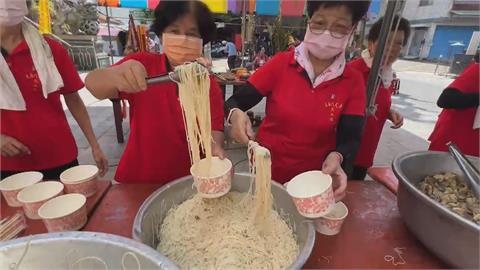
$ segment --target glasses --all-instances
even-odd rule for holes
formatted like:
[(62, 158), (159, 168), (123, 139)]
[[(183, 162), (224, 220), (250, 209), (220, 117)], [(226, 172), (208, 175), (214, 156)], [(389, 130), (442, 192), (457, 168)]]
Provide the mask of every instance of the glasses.
[(330, 35), (334, 38), (340, 39), (345, 37), (346, 36), (351, 33), (352, 29), (353, 28), (348, 28), (344, 26), (335, 25), (329, 28), (328, 25), (314, 22), (311, 21), (308, 23), (310, 31), (315, 34), (322, 34), (327, 30), (328, 30)]

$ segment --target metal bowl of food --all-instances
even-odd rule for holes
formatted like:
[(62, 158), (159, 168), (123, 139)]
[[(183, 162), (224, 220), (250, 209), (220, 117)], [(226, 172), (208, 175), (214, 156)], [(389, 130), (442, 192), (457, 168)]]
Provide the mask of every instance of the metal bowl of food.
[[(183, 202), (189, 198), (196, 192), (193, 186), (193, 180), (191, 176), (187, 176), (167, 184), (152, 194), (141, 206), (135, 218), (132, 233), (134, 239), (142, 242), (151, 247), (156, 248), (158, 244), (158, 229), (170, 208)], [(278, 210), (285, 214), (281, 216), (292, 226), (300, 251), (297, 258), (289, 268), (292, 269), (300, 269), (308, 259), (313, 249), (315, 238), (315, 230), (312, 222), (307, 220), (298, 213), (295, 206), (283, 186), (273, 181), (271, 188), (274, 200), (274, 207)], [(235, 174), (232, 183), (232, 191), (244, 192), (248, 192), (250, 185), (250, 176), (247, 174)]]
[[(425, 192), (425, 183), (432, 180), (444, 181), (444, 174), (454, 174), (462, 182), (464, 176), (456, 162), (449, 153), (439, 152), (422, 151), (405, 154), (396, 158), (393, 163), (393, 170), (399, 181), (399, 186), (397, 196), (399, 210), (404, 221), (409, 230), (432, 252), (449, 265), (456, 268), (466, 268), (479, 269), (479, 248), (480, 226), (474, 221), (459, 214), (460, 210), (452, 211), (443, 199), (442, 189), (446, 193), (451, 193), (459, 186), (458, 182), (454, 183), (455, 187), (443, 188), (439, 184), (440, 189), (434, 191), (434, 195)], [(475, 167), (480, 166), (480, 159), (475, 157), (467, 157)], [(430, 187), (430, 190), (437, 187)], [(440, 199), (435, 200), (435, 196)]]
[(61, 232), (35, 235), (24, 237), (9, 241), (0, 243), (0, 269), (113, 269), (178, 269), (170, 260), (153, 249), (143, 244), (127, 238), (109, 234), (90, 232)]

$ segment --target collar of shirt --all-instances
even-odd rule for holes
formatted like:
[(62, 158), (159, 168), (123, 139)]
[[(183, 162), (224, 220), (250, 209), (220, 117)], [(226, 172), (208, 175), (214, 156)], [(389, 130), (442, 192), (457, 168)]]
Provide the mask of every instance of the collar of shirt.
[[(379, 76), (383, 84), (384, 88), (389, 88), (394, 78), (393, 74), (393, 70), (391, 65), (387, 66), (382, 66), (380, 69)], [(362, 51), (361, 56), (363, 60), (370, 70), (373, 62), (373, 58), (370, 54), (368, 50), (369, 49), (366, 49)]]
[(306, 71), (311, 82), (313, 87), (314, 88), (324, 82), (335, 79), (343, 74), (345, 67), (345, 52), (343, 52), (336, 57), (332, 64), (325, 69), (322, 73), (315, 77), (314, 69), (309, 57), (308, 51), (305, 45), (302, 42), (299, 46), (295, 47), (294, 52), (294, 58), (297, 63)]

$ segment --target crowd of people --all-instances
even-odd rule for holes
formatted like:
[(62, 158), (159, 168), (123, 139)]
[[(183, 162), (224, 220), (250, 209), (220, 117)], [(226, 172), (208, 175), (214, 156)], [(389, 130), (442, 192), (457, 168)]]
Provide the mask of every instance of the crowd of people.
[[(394, 76), (392, 65), (398, 57), (410, 34), (410, 24), (405, 18), (395, 17), (387, 45), (387, 52), (379, 72), (380, 84), (375, 101), (377, 108), (375, 115), (365, 115), (367, 101), (366, 84), (376, 52), (382, 20), (376, 21), (368, 34), (368, 46), (357, 59), (347, 63), (346, 50), (358, 24), (369, 8), (369, 1), (313, 1), (307, 0), (308, 21), (303, 41), (294, 40), (289, 50), (277, 54), (270, 58), (265, 53), (265, 48), (260, 48), (254, 60), (257, 69), (244, 86), (224, 103), (220, 89), (212, 76), (210, 83), (210, 100), (213, 135), (213, 155), (224, 158), (224, 120), (230, 130), (230, 137), (243, 144), (253, 139), (270, 150), (272, 159), (272, 179), (284, 184), (297, 174), (311, 170), (321, 170), (334, 178), (335, 196), (339, 201), (345, 194), (348, 179), (364, 179), (367, 170), (371, 165), (386, 120), (392, 121), (392, 128), (401, 128), (404, 118), (390, 106)], [(107, 161), (95, 137), (87, 111), (78, 93), (84, 85), (66, 51), (58, 42), (40, 35), (37, 30), (22, 21), (28, 12), (27, 2), (0, 0), (0, 40), (2, 54), (0, 58), (1, 114), (1, 178), (23, 171), (35, 170), (43, 173), (47, 179), (57, 179), (62, 171), (77, 164), (78, 150), (60, 101), (60, 96), (64, 97), (68, 108), (84, 133), (91, 147), (94, 158), (103, 175), (108, 168)], [(202, 58), (203, 45), (213, 40), (216, 27), (208, 7), (200, 1), (160, 1), (154, 12), (155, 19), (151, 28), (160, 38), (163, 49), (162, 54), (145, 52), (131, 53), (113, 66), (89, 72), (85, 80), (85, 87), (98, 99), (117, 98), (127, 100), (130, 106), (130, 135), (114, 179), (122, 183), (165, 183), (189, 174), (190, 161), (176, 83), (147, 85), (145, 78), (167, 73), (185, 62), (198, 61), (208, 65), (208, 61)], [(479, 77), (479, 63), (474, 63), (442, 93), (437, 105), (444, 109), (430, 138), (430, 150), (446, 151), (446, 142), (453, 141), (467, 154), (479, 156)], [(266, 97), (265, 118), (255, 135), (246, 111), (260, 102)], [(229, 67), (237, 50), (227, 44)]]

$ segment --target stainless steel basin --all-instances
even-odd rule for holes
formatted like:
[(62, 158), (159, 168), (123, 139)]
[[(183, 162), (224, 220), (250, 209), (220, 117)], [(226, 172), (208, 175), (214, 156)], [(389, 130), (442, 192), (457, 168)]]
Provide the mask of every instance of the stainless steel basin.
[[(132, 234), (133, 238), (146, 244), (151, 247), (156, 248), (158, 244), (157, 235), (158, 227), (162, 222), (167, 212), (173, 205), (177, 205), (189, 198), (196, 192), (193, 186), (193, 180), (190, 175), (172, 182), (155, 191), (141, 206), (135, 218)], [(290, 267), (290, 269), (300, 269), (308, 259), (312, 251), (315, 240), (315, 230), (311, 221), (305, 220), (297, 211), (291, 199), (282, 185), (274, 182), (272, 185), (272, 191), (274, 199), (274, 205), (276, 209), (282, 209), (285, 218), (293, 225), (300, 251), (297, 259)], [(249, 184), (250, 178), (248, 174), (235, 174), (232, 184), (232, 191), (247, 192), (249, 188)]]
[[(149, 247), (143, 244), (127, 238), (110, 234), (91, 232), (61, 232), (55, 233), (42, 234), (24, 237), (9, 241), (0, 243), (0, 269), (16, 269), (15, 265), (18, 264), (18, 269), (102, 269), (106, 269), (103, 265), (97, 261), (91, 259), (75, 266), (73, 265), (77, 260), (87, 257), (97, 257), (104, 261), (108, 269), (123, 269), (122, 264), (122, 257), (125, 253), (130, 252), (134, 253), (139, 262), (142, 269), (177, 269), (175, 265), (167, 258)], [(138, 267), (133, 257), (125, 257), (125, 265), (127, 269), (137, 269)]]
[[(397, 196), (399, 210), (404, 221), (409, 230), (432, 252), (449, 265), (456, 268), (479, 269), (480, 226), (471, 221), (459, 216), (437, 202), (431, 199), (415, 186), (427, 176), (448, 172), (453, 172), (460, 176), (464, 177), (459, 167), (449, 153), (424, 151), (405, 154), (396, 158), (393, 163), (393, 170), (399, 181), (399, 186)], [(480, 166), (480, 159), (475, 157), (468, 157), (474, 166)]]

